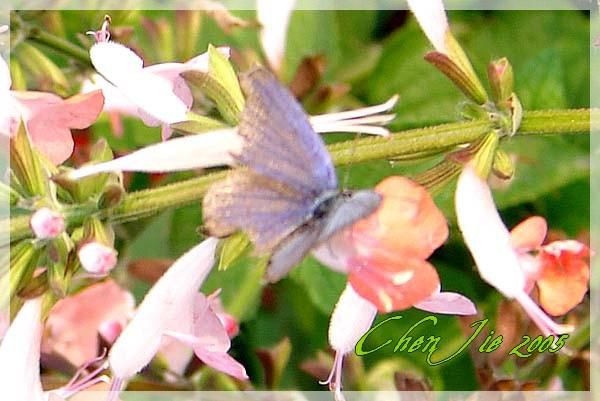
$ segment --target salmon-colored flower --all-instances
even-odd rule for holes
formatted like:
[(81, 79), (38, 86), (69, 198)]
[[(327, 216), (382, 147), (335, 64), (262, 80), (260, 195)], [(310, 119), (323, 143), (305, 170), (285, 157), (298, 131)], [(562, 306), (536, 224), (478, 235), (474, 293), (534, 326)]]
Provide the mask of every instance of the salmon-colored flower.
[[(452, 296), (440, 295), (440, 284), (436, 269), (425, 260), (447, 239), (448, 227), (444, 217), (425, 188), (407, 178), (395, 176), (387, 178), (374, 188), (382, 197), (382, 203), (376, 212), (354, 224), (350, 229), (345, 230), (317, 249), (312, 253), (323, 263), (335, 269), (348, 273), (349, 282), (357, 293), (375, 305), (382, 312), (405, 309), (417, 305), (431, 297), (446, 301), (462, 299), (460, 295)], [(430, 311), (435, 305), (449, 310), (447, 303), (423, 303)], [(460, 309), (464, 306), (459, 303), (457, 311), (471, 311), (472, 308)]]
[(527, 291), (531, 290), (535, 284), (539, 291), (539, 303), (548, 314), (555, 316), (564, 315), (580, 303), (587, 292), (589, 287), (590, 269), (588, 260), (590, 256), (590, 249), (584, 244), (578, 241), (572, 240), (555, 241), (542, 246), (548, 229), (546, 222), (542, 217), (534, 216), (525, 220), (511, 230), (511, 243), (518, 253), (522, 268), (528, 279)]
[(28, 91), (10, 91), (11, 79), (8, 67), (4, 59), (0, 58), (0, 99), (4, 105), (0, 111), (0, 134), (11, 136), (16, 134), (20, 121), (24, 121), (26, 130), (34, 146), (55, 164), (59, 164), (63, 162), (71, 155), (74, 145), (70, 130), (87, 128), (96, 120), (103, 107), (104, 97), (100, 91), (94, 91), (84, 95), (77, 95), (65, 100), (51, 93)]
[(56, 303), (51, 310), (45, 328), (45, 334), (42, 349), (47, 353), (54, 352), (59, 354), (74, 365), (78, 366), (96, 357), (99, 345), (98, 334), (103, 335), (105, 341), (112, 343), (116, 337), (114, 333), (121, 330), (126, 324), (134, 313), (135, 302), (132, 295), (110, 279), (90, 286), (80, 292), (65, 298)]

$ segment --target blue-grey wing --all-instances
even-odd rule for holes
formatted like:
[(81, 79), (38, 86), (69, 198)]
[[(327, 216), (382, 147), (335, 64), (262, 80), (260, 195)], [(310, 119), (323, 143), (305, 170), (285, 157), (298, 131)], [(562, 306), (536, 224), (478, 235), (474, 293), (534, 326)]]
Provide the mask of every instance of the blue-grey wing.
[(244, 168), (230, 172), (226, 178), (214, 184), (204, 197), (203, 204), (204, 223), (210, 234), (219, 237), (230, 235), (238, 230), (245, 231), (253, 242), (258, 253), (262, 253), (271, 250), (305, 221), (311, 211), (312, 201), (303, 194), (278, 182), (252, 172)]
[(288, 90), (266, 69), (258, 67), (241, 77), (241, 85), (246, 95), (246, 104), (240, 118), (239, 131), (245, 143), (239, 155), (236, 155), (237, 160), (257, 173), (291, 187), (307, 196), (316, 197), (325, 191), (337, 188), (337, 180), (331, 159), (321, 138), (313, 129), (304, 110)]

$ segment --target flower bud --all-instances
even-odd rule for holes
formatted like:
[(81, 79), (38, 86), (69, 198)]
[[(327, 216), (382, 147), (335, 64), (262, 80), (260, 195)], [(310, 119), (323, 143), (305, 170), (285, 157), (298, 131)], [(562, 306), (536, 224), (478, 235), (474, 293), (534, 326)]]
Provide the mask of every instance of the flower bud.
[(501, 58), (501, 59), (493, 61), (488, 65), (488, 77), (492, 91), (495, 102), (501, 102), (506, 100), (512, 95), (514, 82), (512, 66), (506, 58)]
[(98, 331), (101, 337), (109, 344), (113, 344), (116, 340), (123, 330), (123, 325), (117, 320), (109, 320), (104, 322), (99, 326)]
[(117, 252), (112, 248), (97, 242), (90, 242), (82, 245), (78, 252), (78, 256), (82, 266), (85, 270), (93, 274), (107, 274), (116, 266), (117, 260)]
[(30, 220), (30, 226), (36, 238), (43, 239), (47, 239), (54, 238), (64, 231), (65, 227), (64, 217), (59, 213), (52, 210), (46, 207), (43, 207), (34, 212)]

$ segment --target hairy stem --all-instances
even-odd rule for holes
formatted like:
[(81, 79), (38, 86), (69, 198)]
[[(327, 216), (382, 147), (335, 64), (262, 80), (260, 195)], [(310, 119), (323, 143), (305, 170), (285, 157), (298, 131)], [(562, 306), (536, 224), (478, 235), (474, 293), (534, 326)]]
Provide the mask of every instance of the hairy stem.
[[(485, 119), (476, 121), (460, 122), (403, 131), (395, 133), (388, 138), (372, 137), (332, 144), (328, 147), (334, 162), (338, 166), (354, 163), (416, 155), (437, 150), (446, 150), (451, 147), (472, 142), (491, 130), (491, 123)], [(177, 207), (200, 201), (212, 183), (224, 177), (227, 171), (221, 171), (155, 188), (134, 192), (127, 195), (119, 206), (112, 209), (96, 211), (85, 205), (67, 208), (65, 212), (67, 223), (71, 227), (79, 225), (88, 214), (96, 212), (102, 219), (114, 222), (122, 222), (134, 220), (157, 213), (168, 208)], [(591, 112), (596, 117), (600, 110), (579, 109), (575, 110), (547, 110), (528, 112), (524, 115), (518, 135), (576, 134), (589, 134)], [(9, 220), (11, 225), (0, 223), (0, 245), (6, 245), (10, 235), (10, 242), (30, 237), (29, 216), (22, 215)], [(10, 226), (10, 233), (2, 232), (2, 228)]]

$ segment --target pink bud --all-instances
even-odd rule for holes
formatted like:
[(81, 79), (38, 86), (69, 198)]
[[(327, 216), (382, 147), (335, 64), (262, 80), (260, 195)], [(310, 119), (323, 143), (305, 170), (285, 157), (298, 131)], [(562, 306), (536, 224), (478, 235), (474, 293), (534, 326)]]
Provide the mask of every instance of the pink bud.
[(233, 316), (226, 313), (217, 313), (218, 318), (222, 324), (226, 331), (228, 336), (231, 338), (236, 337), (239, 332), (239, 325), (237, 321)]
[(46, 207), (43, 207), (34, 212), (30, 220), (30, 226), (36, 238), (43, 239), (47, 239), (54, 238), (64, 231), (65, 225), (62, 215)]
[(99, 326), (98, 331), (104, 340), (109, 344), (113, 344), (122, 331), (123, 327), (119, 321), (115, 320), (106, 320)]
[(87, 271), (93, 274), (106, 274), (116, 266), (117, 260), (117, 252), (112, 248), (96, 242), (90, 242), (85, 244), (79, 249), (78, 256), (83, 268)]

